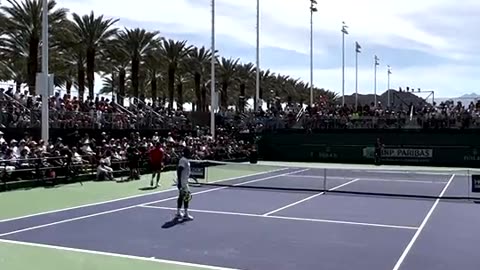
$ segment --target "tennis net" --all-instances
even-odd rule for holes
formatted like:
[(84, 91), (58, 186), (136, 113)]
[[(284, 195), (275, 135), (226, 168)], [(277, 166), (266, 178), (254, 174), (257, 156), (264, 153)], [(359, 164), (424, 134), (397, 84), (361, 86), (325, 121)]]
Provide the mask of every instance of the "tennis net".
[(350, 168), (346, 165), (342, 168), (323, 168), (312, 165), (298, 166), (293, 167), (280, 163), (272, 165), (208, 161), (192, 161), (192, 172), (199, 173), (198, 183), (203, 186), (217, 186), (299, 192), (326, 192), (336, 194), (348, 194), (382, 196), (399, 197), (458, 199), (464, 200), (475, 199), (480, 199), (480, 193), (474, 191), (475, 186), (473, 180), (478, 174), (478, 191), (480, 191), (480, 170), (432, 169), (431, 171), (415, 169), (408, 170), (404, 169), (383, 169), (382, 167)]

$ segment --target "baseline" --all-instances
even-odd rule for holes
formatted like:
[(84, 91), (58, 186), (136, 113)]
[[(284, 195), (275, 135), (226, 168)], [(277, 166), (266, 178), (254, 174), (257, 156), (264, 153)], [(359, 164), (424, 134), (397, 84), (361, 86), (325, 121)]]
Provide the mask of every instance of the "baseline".
[[(40, 225), (25, 228), (0, 234), (0, 238), (5, 236), (23, 232), (56, 225), (70, 222), (84, 219), (108, 214), (126, 210), (134, 208), (141, 205), (158, 203), (167, 201), (177, 199), (177, 196), (173, 196), (171, 197), (146, 203), (131, 205), (126, 207), (109, 210), (108, 211), (98, 212), (93, 214), (81, 216), (73, 218), (65, 219), (58, 221)], [(240, 186), (246, 184), (267, 180), (269, 179), (309, 170), (310, 169), (301, 169), (303, 170), (298, 170), (286, 173), (281, 174), (248, 181), (236, 184), (233, 186)], [(207, 193), (219, 190), (226, 189), (230, 187), (219, 187), (217, 188), (209, 189), (196, 192), (192, 193), (192, 195)]]

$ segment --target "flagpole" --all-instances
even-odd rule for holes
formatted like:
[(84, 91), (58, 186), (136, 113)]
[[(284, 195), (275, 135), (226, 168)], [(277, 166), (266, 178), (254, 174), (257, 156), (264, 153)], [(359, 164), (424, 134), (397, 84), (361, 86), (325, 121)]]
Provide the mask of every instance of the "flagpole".
[(310, 106), (313, 107), (313, 13), (317, 11), (316, 7), (314, 6), (318, 3), (314, 0), (310, 0), (311, 4), (310, 9), (310, 55)]
[(347, 30), (345, 30), (349, 27), (344, 23), (346, 22), (341, 22), (343, 23), (342, 28), (342, 106), (346, 105), (345, 104), (345, 35), (348, 34)]
[(388, 93), (387, 91), (388, 104), (389, 108), (391, 105), (391, 98), (390, 94), (391, 96), (390, 89), (390, 78), (391, 70), (389, 64), (387, 67), (387, 89)]
[(211, 51), (212, 55), (211, 62), (211, 99), (210, 122), (211, 137), (215, 138), (215, 111), (214, 113), (215, 105), (215, 81), (216, 83), (215, 74), (215, 64), (216, 60), (215, 47), (215, 0), (211, 0), (211, 6), (212, 4), (211, 11)]
[(48, 0), (43, 0), (42, 3), (43, 12), (42, 17), (42, 56), (42, 72), (40, 75), (43, 79), (42, 78), (43, 85), (35, 85), (37, 87), (44, 88), (36, 93), (41, 93), (42, 97), (41, 125), (41, 136), (44, 143), (49, 143), (49, 80), (48, 76), (49, 72), (49, 35), (48, 6)]
[(378, 62), (379, 58), (375, 55), (374, 59), (375, 63), (374, 64), (374, 104), (375, 102), (374, 106), (377, 107), (377, 67), (379, 63)]
[(261, 111), (260, 110), (261, 107), (260, 102), (260, 51), (260, 4), (260, 0), (257, 0), (256, 15), (256, 94), (255, 101), (256, 99), (255, 106), (255, 110)]
[(355, 57), (356, 55), (355, 64), (355, 98), (355, 110), (358, 106), (358, 56), (359, 52), (358, 47), (358, 42), (357, 44), (356, 52)]

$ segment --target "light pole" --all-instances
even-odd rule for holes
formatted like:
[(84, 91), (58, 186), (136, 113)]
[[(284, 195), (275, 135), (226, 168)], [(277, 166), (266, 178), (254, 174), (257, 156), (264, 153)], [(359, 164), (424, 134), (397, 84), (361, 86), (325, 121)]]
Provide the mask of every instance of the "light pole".
[(310, 8), (310, 106), (313, 107), (313, 13), (318, 11), (316, 7), (317, 2), (314, 0), (310, 0), (311, 3)]
[(349, 34), (347, 30), (348, 26), (344, 23), (346, 22), (342, 22), (342, 31), (341, 29), (342, 35), (342, 106), (346, 105), (345, 104), (345, 35), (347, 35)]
[(388, 64), (387, 69), (387, 93), (388, 105), (390, 108), (391, 104), (391, 99), (390, 82), (390, 75), (392, 74), (391, 69), (391, 68)]
[(358, 56), (360, 52), (361, 54), (361, 47), (357, 41), (355, 44), (355, 65), (355, 110), (358, 106)]
[(374, 102), (375, 102), (374, 106), (377, 107), (377, 75), (376, 77), (377, 72), (377, 68), (379, 65), (379, 60), (380, 60), (375, 54), (374, 59)]
[(256, 84), (255, 109), (259, 111), (261, 107), (260, 102), (260, 0), (257, 0), (256, 15)]
[(212, 55), (211, 62), (211, 99), (210, 122), (211, 137), (215, 138), (215, 111), (214, 113), (215, 105), (215, 61), (216, 63), (215, 55), (216, 57), (215, 50), (215, 0), (211, 0), (211, 51)]
[(41, 87), (42, 90), (36, 92), (41, 93), (42, 97), (42, 107), (41, 120), (42, 118), (41, 127), (41, 133), (42, 139), (45, 143), (49, 143), (49, 81), (48, 77), (49, 71), (49, 32), (48, 9), (48, 0), (43, 0), (42, 3), (43, 12), (42, 17), (42, 56), (42, 72), (40, 75), (43, 79), (41, 80), (44, 85), (36, 85), (36, 87)]

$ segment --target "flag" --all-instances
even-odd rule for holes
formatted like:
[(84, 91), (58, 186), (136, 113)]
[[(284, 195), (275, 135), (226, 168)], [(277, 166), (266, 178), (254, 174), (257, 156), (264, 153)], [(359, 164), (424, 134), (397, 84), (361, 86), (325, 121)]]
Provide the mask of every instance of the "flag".
[(379, 66), (379, 60), (380, 60), (375, 54), (374, 60), (375, 58), (375, 65), (378, 66)]
[(342, 30), (341, 29), (342, 33), (349, 35), (347, 34), (349, 34), (347, 30), (348, 26), (344, 24), (346, 23), (345, 22), (341, 22), (343, 23)]
[(361, 49), (362, 49), (358, 42), (356, 42), (356, 51), (357, 53), (361, 53)]

